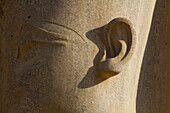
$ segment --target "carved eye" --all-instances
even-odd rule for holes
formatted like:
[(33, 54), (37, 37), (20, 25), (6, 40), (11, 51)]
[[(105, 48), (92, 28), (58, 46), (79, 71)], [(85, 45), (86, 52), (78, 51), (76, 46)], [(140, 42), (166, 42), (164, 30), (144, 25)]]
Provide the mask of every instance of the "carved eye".
[(22, 44), (18, 44), (18, 54), (17, 58), (19, 58), (26, 54), (31, 48), (36, 47), (42, 47), (51, 45), (60, 46), (65, 46), (67, 41), (68, 41), (68, 36), (61, 34), (49, 31), (39, 27), (37, 27), (31, 24), (28, 23), (24, 26), (28, 27), (25, 29), (29, 29), (31, 30), (25, 33), (23, 33), (25, 32), (21, 33), (22, 40), (21, 38), (20, 41)]

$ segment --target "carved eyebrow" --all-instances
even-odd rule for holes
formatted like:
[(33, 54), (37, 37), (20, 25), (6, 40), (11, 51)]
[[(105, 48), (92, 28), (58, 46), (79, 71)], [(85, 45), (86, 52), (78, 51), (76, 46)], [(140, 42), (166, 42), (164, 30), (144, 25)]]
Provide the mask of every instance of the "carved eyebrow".
[(74, 32), (75, 33), (85, 42), (84, 38), (76, 31), (73, 29), (61, 24), (55, 22), (45, 21), (44, 22), (56, 25), (67, 29)]
[[(48, 41), (52, 39), (57, 40), (59, 40), (68, 41), (67, 37), (69, 36), (61, 34), (55, 32), (49, 31), (45, 29), (39, 27), (33, 26), (37, 28), (34, 32), (35, 34), (39, 33), (39, 35), (47, 36), (50, 37), (46, 39), (48, 39)], [(35, 38), (32, 40), (36, 40), (36, 39), (35, 35), (33, 38)], [(56, 39), (56, 37), (57, 37), (57, 38)], [(50, 38), (50, 39), (49, 40), (49, 38)]]

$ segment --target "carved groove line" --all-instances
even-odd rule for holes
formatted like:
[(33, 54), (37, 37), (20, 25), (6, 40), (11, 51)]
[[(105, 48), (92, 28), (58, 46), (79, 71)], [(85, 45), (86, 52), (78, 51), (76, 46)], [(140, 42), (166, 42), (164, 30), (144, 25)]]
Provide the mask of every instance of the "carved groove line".
[(49, 23), (60, 26), (69, 30), (73, 31), (75, 33), (85, 42), (84, 38), (76, 31), (73, 29), (61, 24), (59, 24), (55, 22), (45, 21), (45, 22)]

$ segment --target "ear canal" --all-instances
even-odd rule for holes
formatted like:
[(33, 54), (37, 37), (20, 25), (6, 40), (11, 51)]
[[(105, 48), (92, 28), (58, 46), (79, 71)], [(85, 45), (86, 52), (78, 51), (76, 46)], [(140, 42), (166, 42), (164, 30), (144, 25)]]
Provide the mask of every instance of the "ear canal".
[(119, 18), (112, 21), (108, 24), (105, 26), (103, 35), (104, 43), (106, 47), (106, 56), (105, 60), (100, 63), (98, 67), (100, 73), (103, 77), (108, 78), (112, 76), (120, 73), (126, 64), (127, 64), (131, 57), (134, 50), (134, 34), (132, 30), (131, 25), (126, 19)]

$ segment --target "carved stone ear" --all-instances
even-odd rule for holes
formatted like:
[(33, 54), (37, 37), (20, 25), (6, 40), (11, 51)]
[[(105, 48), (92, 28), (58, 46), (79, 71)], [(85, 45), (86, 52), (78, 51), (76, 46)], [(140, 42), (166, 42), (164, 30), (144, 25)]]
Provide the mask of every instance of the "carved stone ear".
[(105, 26), (103, 36), (104, 43), (106, 48), (106, 58), (103, 59), (105, 60), (101, 62), (98, 67), (100, 73), (103, 77), (108, 78), (117, 74), (119, 74), (131, 58), (134, 51), (135, 45), (135, 35), (136, 37), (133, 27), (132, 29), (132, 24), (127, 20), (123, 18), (119, 18), (115, 19)]

